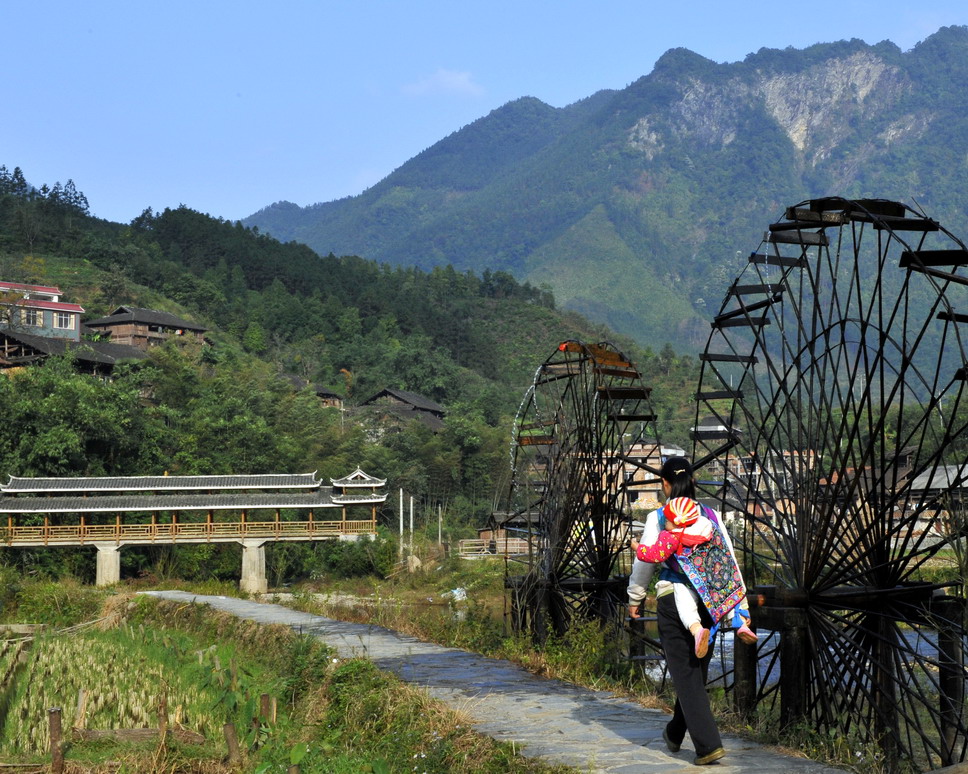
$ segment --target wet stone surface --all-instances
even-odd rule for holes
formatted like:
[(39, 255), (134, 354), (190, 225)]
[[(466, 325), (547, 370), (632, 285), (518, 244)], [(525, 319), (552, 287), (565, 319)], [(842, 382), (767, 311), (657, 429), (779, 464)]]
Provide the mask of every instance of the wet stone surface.
[(430, 695), (471, 716), (475, 729), (498, 740), (515, 743), (525, 754), (597, 774), (666, 774), (702, 770), (722, 772), (760, 772), (764, 774), (831, 774), (839, 770), (822, 764), (779, 753), (771, 748), (733, 736), (723, 736), (727, 755), (707, 769), (696, 769), (688, 735), (679, 753), (669, 753), (660, 735), (669, 716), (662, 711), (644, 708), (607, 692), (586, 689), (531, 674), (511, 663), (421, 641), (377, 626), (344, 622), (295, 611), (282, 606), (218, 596), (205, 596), (175, 591), (143, 592), (164, 599), (202, 604), (259, 623), (282, 624), (317, 637), (336, 649), (341, 657), (364, 657), (408, 682), (424, 687)]

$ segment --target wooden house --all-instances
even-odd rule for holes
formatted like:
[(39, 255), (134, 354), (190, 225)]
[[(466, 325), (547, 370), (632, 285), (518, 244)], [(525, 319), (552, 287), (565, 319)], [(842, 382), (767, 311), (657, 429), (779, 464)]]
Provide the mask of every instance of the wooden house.
[(322, 406), (332, 408), (343, 409), (343, 398), (339, 395), (331, 390), (318, 384), (313, 384), (302, 377), (290, 374), (284, 374), (283, 377), (295, 390), (300, 391), (304, 390), (308, 388), (312, 389), (319, 400)]
[(162, 344), (171, 338), (182, 337), (187, 340), (203, 341), (206, 328), (166, 312), (121, 305), (109, 316), (86, 322), (87, 327), (95, 331), (106, 333), (112, 343), (129, 345), (144, 350)]
[(370, 411), (374, 411), (384, 420), (397, 420), (403, 422), (414, 420), (419, 421), (427, 425), (436, 432), (444, 428), (443, 420), (445, 413), (444, 408), (432, 400), (415, 393), (389, 388), (385, 388), (362, 403), (360, 407), (372, 407)]

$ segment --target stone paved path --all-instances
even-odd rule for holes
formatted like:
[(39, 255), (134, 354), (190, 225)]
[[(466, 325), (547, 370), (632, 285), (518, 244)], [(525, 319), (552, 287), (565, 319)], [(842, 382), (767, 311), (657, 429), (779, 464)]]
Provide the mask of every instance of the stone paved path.
[(255, 622), (283, 624), (319, 638), (336, 649), (341, 657), (364, 657), (406, 681), (425, 687), (430, 695), (468, 714), (474, 721), (475, 729), (496, 739), (519, 744), (525, 754), (597, 774), (672, 774), (691, 771), (756, 772), (763, 774), (832, 774), (840, 769), (783, 754), (761, 745), (732, 736), (723, 737), (728, 755), (707, 769), (695, 768), (688, 735), (680, 753), (669, 753), (660, 735), (669, 716), (658, 710), (647, 709), (609, 693), (576, 687), (563, 682), (536, 676), (508, 662), (428, 643), (376, 626), (344, 622), (292, 610), (283, 606), (217, 596), (204, 596), (175, 591), (152, 591), (145, 594), (177, 601), (194, 601)]

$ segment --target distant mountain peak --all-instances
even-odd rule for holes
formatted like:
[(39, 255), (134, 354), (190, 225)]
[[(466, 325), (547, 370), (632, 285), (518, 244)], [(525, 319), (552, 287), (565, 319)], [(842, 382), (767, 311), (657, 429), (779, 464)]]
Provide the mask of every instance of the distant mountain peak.
[(665, 52), (652, 71), (621, 90), (603, 91), (561, 109), (530, 96), (513, 100), (432, 145), (361, 196), (299, 210), (283, 202), (246, 220), (280, 238), (304, 241), (320, 253), (353, 254), (390, 263), (427, 267), (449, 263), (459, 270), (505, 270), (537, 286), (549, 285), (562, 305), (589, 310), (645, 344), (682, 346), (683, 330), (698, 348), (704, 319), (711, 316), (749, 246), (784, 205), (827, 194), (920, 201), (926, 208), (943, 210), (948, 224), (968, 223), (963, 183), (968, 167), (968, 27), (948, 27), (904, 53), (889, 41), (871, 45), (859, 40), (819, 43), (804, 49), (761, 49), (740, 62), (720, 64), (682, 47)]

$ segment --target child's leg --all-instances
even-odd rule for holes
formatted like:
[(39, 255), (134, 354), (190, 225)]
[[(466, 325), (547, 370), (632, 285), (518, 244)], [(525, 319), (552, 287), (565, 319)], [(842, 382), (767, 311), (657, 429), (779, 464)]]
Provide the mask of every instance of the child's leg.
[(758, 638), (756, 634), (750, 627), (751, 618), (747, 600), (744, 598), (734, 610), (734, 624), (737, 628), (736, 635), (741, 641), (747, 644), (753, 644), (757, 642)]
[(675, 583), (674, 588), (674, 598), (679, 616), (681, 621), (694, 637), (695, 641), (695, 653), (698, 658), (705, 657), (708, 651), (710, 631), (703, 627), (700, 618), (696, 598), (691, 589), (685, 584)]
[(692, 632), (695, 626), (701, 626), (699, 613), (696, 598), (693, 594), (689, 586), (683, 583), (674, 583), (674, 597), (678, 614), (683, 625)]

